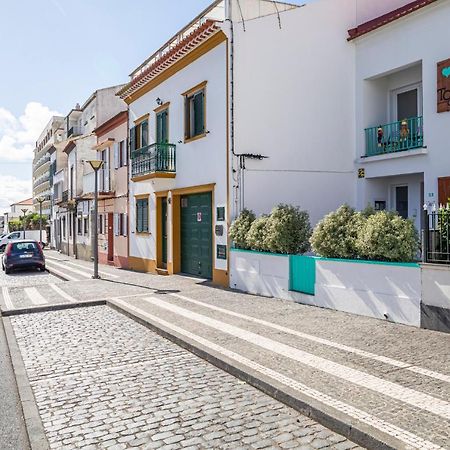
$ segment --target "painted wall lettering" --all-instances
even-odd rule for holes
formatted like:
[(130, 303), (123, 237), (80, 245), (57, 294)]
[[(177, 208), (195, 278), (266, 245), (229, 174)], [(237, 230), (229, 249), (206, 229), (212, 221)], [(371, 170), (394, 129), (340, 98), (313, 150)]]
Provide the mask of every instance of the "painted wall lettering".
[(437, 112), (440, 113), (450, 111), (450, 57), (448, 60), (442, 61), (437, 64)]

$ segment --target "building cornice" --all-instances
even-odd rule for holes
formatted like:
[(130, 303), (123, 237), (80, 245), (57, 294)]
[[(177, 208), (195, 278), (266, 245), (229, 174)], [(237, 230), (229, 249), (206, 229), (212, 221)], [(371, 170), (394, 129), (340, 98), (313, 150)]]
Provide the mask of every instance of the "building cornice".
[(350, 41), (373, 31), (381, 27), (393, 22), (429, 5), (440, 0), (416, 0), (401, 7), (369, 21), (359, 25), (355, 28), (348, 30), (349, 36), (347, 40)]
[(215, 21), (208, 20), (202, 25), (201, 25), (164, 55), (138, 75), (133, 78), (126, 86), (117, 93), (128, 105), (149, 91), (215, 47), (226, 40), (226, 36)]

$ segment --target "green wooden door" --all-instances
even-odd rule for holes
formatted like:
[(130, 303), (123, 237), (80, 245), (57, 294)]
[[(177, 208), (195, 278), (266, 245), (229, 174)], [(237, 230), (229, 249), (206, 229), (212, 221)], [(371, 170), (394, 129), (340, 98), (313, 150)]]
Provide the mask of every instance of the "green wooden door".
[(161, 209), (161, 218), (162, 222), (161, 226), (162, 236), (162, 260), (163, 268), (166, 269), (167, 267), (167, 211), (167, 198), (162, 198)]
[(206, 278), (212, 278), (212, 200), (211, 193), (205, 193), (185, 196), (181, 197), (181, 271), (188, 274), (197, 275)]

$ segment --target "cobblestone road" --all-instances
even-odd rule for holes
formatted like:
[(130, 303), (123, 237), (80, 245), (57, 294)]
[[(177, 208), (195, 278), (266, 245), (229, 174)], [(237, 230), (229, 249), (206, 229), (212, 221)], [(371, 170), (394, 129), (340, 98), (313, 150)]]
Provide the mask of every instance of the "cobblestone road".
[(11, 319), (51, 448), (120, 449), (132, 448), (153, 449), (219, 449), (282, 448), (311, 449), (319, 448), (346, 449), (357, 448), (356, 445), (188, 352), (153, 333), (146, 328), (107, 307), (87, 308), (16, 316)]

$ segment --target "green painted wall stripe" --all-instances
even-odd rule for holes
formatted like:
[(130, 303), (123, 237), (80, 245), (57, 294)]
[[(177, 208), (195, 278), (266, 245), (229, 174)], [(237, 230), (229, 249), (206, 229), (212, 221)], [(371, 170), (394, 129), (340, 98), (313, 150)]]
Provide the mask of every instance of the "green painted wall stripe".
[(347, 259), (331, 258), (317, 257), (313, 257), (319, 260), (328, 261), (332, 261), (348, 263), (368, 264), (383, 265), (392, 266), (415, 267), (419, 268), (420, 267), (419, 263), (409, 262), (410, 263), (404, 262), (397, 262), (377, 261), (367, 260)]
[(257, 254), (265, 255), (270, 256), (275, 256), (288, 257), (291, 255), (285, 254), (281, 254), (275, 253), (265, 252), (250, 250), (241, 249), (235, 248), (231, 248), (231, 251), (234, 252), (252, 253)]

